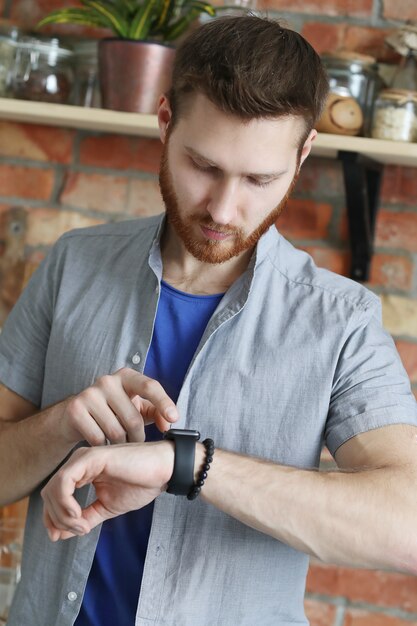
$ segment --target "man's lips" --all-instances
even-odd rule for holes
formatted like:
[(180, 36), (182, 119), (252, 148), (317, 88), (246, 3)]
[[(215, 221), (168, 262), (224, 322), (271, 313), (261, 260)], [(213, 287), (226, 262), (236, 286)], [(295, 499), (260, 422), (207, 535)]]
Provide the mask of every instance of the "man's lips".
[(208, 239), (221, 241), (226, 239), (233, 235), (232, 234), (232, 233), (223, 232), (215, 230), (213, 230), (204, 226), (200, 225), (200, 227), (203, 233)]

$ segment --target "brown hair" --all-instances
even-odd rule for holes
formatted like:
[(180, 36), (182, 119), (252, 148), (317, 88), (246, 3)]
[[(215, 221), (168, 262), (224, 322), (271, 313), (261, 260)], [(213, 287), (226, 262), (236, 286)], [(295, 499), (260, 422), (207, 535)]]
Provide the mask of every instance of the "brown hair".
[(172, 113), (171, 125), (174, 125), (186, 107), (189, 94), (202, 93), (222, 111), (233, 114), (244, 120), (292, 115), (303, 117), (306, 123), (306, 131), (302, 143), (320, 116), (328, 93), (328, 80), (319, 56), (308, 42), (299, 34), (282, 26), (278, 21), (250, 15), (236, 17), (228, 16), (215, 19), (199, 27), (187, 37), (177, 51), (173, 71), (172, 87), (167, 95), (171, 105)]

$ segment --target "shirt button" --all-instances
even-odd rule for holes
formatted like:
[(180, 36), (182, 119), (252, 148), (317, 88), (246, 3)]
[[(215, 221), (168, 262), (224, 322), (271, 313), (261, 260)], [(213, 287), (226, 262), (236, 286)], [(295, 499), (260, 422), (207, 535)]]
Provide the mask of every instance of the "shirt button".
[(135, 353), (132, 358), (132, 363), (136, 365), (140, 363), (141, 359), (140, 355), (137, 353)]
[(70, 602), (73, 602), (78, 599), (76, 598), (78, 597), (76, 592), (72, 591), (68, 593), (67, 597)]

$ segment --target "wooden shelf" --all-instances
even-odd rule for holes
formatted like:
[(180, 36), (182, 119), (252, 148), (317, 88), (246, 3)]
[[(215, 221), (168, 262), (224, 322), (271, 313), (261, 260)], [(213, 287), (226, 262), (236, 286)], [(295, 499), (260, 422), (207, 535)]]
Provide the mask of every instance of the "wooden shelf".
[[(156, 116), (133, 113), (128, 113), (101, 109), (35, 102), (4, 98), (0, 98), (0, 119), (95, 131), (154, 137), (158, 137), (158, 130)], [(417, 143), (415, 144), (358, 137), (349, 137), (321, 133), (314, 142), (312, 155), (330, 158), (336, 158), (341, 150), (360, 154), (380, 163), (401, 165), (417, 167)]]
[(120, 112), (97, 108), (91, 108), (68, 105), (44, 103), (5, 98), (0, 98), (0, 119), (7, 120), (95, 131), (156, 137), (158, 136), (158, 129), (156, 116), (143, 114)]
[(371, 159), (382, 164), (391, 164), (414, 167), (417, 167), (417, 143), (412, 143), (375, 139), (360, 137), (349, 137), (338, 135), (320, 133), (313, 145), (312, 154), (316, 156), (321, 156), (333, 158), (337, 158), (339, 151), (353, 152)]

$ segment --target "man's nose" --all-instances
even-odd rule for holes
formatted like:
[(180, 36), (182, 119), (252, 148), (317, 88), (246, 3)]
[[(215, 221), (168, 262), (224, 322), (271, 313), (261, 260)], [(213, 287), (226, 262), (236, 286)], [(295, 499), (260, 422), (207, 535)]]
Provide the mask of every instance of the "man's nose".
[(210, 198), (207, 209), (213, 221), (219, 224), (224, 225), (232, 223), (236, 217), (238, 209), (239, 203), (238, 197), (239, 187), (238, 181), (230, 180), (223, 180), (216, 182), (211, 191)]

